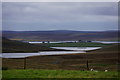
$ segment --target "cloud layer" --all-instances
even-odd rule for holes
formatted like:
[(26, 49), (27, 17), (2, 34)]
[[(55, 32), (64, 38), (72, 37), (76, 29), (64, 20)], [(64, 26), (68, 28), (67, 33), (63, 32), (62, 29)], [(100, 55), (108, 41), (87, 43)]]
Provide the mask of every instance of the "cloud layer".
[(34, 2), (36, 3), (30, 2), (17, 2), (19, 3), (13, 2), (4, 2), (2, 5), (2, 9), (3, 9), (2, 13), (3, 19), (3, 30), (23, 30), (27, 31), (36, 30), (95, 30), (117, 30), (118, 28), (118, 8), (118, 4), (113, 2)]

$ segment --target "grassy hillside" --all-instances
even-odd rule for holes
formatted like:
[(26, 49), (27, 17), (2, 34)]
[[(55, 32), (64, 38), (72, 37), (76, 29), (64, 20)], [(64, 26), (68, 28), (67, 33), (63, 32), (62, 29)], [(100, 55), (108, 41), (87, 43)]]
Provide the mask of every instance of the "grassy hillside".
[(95, 52), (97, 53), (102, 52), (116, 52), (120, 51), (119, 49), (120, 47), (120, 43), (116, 44), (112, 44), (103, 48), (100, 49), (95, 51), (92, 51), (92, 53), (96, 53)]
[(35, 45), (27, 43), (22, 43), (24, 42), (10, 40), (3, 37), (2, 40), (2, 52), (4, 53), (8, 52), (6, 53), (13, 52), (11, 53), (20, 52), (35, 52), (49, 50), (56, 50), (48, 47), (37, 45)]

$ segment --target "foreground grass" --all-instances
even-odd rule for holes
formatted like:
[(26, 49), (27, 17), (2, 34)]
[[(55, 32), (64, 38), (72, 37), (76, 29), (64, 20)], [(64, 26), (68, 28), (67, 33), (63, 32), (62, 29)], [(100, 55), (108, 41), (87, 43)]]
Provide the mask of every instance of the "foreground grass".
[(116, 71), (110, 71), (106, 72), (102, 71), (94, 72), (96, 71), (83, 71), (69, 70), (32, 70), (28, 69), (30, 70), (26, 69), (28, 70), (3, 70), (3, 78), (117, 78), (118, 76), (118, 72)]

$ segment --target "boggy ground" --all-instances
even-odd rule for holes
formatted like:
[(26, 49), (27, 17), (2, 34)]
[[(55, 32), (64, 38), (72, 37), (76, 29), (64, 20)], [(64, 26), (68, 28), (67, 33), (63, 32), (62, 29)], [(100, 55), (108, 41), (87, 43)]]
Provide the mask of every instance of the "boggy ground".
[[(25, 69), (53, 69), (57, 70), (55, 69), (71, 70), (87, 70), (89, 68), (90, 69), (99, 70), (103, 71), (104, 70), (110, 70), (110, 71), (114, 70), (118, 70), (119, 61), (118, 58), (118, 52), (119, 54), (118, 46), (116, 43), (115, 45), (109, 46), (106, 47), (102, 49), (89, 52), (85, 53), (75, 54), (57, 55), (42, 56), (38, 56), (30, 57), (26, 58), (26, 64), (24, 64), (24, 59), (5, 59), (5, 58), (2, 60), (3, 64), (3, 68), (10, 69), (24, 69), (24, 65), (26, 65)], [(88, 68), (87, 67), (87, 61), (88, 63)]]

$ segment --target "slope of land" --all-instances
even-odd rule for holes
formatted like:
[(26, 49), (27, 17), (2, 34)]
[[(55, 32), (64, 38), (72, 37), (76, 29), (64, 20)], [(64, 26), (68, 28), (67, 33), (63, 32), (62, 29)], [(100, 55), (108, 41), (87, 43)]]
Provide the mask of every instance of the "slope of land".
[(11, 52), (9, 53), (13, 53), (20, 52), (18, 53), (23, 52), (23, 53), (26, 52), (35, 52), (42, 51), (46, 51), (49, 50), (47, 51), (52, 50), (56, 50), (48, 47), (37, 45), (26, 43), (25, 43), (18, 41), (10, 40), (6, 38), (3, 37), (2, 40), (2, 52), (4, 53), (8, 52), (7, 53)]
[(114, 44), (113, 44), (105, 47), (98, 50), (92, 51), (92, 53), (107, 52), (115, 52), (118, 51), (116, 52), (120, 51), (119, 49), (120, 45), (119, 43), (117, 44), (118, 43)]

